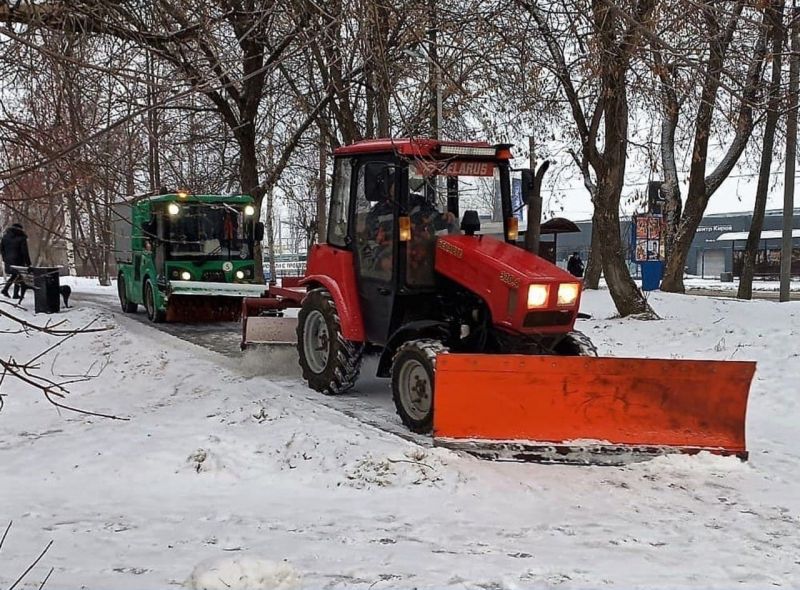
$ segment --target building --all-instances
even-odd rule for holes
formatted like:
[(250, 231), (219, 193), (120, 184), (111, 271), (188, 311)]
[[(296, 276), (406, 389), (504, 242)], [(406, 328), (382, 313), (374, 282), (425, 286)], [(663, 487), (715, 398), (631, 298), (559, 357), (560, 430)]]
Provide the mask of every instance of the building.
[[(741, 254), (744, 250), (752, 218), (752, 213), (734, 212), (707, 215), (702, 220), (692, 243), (686, 263), (689, 274), (718, 279), (722, 272), (731, 272), (738, 277), (741, 266)], [(756, 264), (756, 275), (775, 276), (780, 264), (780, 249), (782, 222), (782, 209), (766, 210), (759, 255)], [(571, 253), (577, 251), (584, 260), (588, 259), (591, 243), (591, 220), (577, 221), (580, 233), (559, 234), (556, 252), (556, 262), (563, 266)], [(793, 217), (793, 249), (792, 274), (800, 276), (800, 208), (796, 208)], [(631, 220), (623, 219), (620, 224), (623, 243), (628, 249), (631, 241)], [(549, 237), (543, 236), (542, 240), (547, 241)], [(631, 270), (635, 271), (633, 264)]]

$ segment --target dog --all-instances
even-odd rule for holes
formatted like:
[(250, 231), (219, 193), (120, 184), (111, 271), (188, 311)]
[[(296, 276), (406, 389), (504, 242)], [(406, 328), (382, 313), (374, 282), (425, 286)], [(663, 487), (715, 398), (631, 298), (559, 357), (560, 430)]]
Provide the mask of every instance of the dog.
[(71, 287), (67, 285), (60, 285), (59, 291), (64, 303), (64, 307), (68, 308), (70, 307), (68, 302), (71, 295)]
[[(61, 298), (64, 302), (64, 307), (69, 307), (69, 299), (72, 294), (72, 288), (68, 285), (59, 285), (58, 291), (61, 296)], [(28, 290), (28, 285), (21, 281), (17, 284), (19, 287), (19, 298), (17, 298), (17, 303), (22, 303), (22, 300), (25, 299), (25, 294)]]
[[(59, 291), (60, 295), (64, 303), (64, 308), (70, 308), (69, 301), (70, 296), (72, 291), (70, 285), (59, 285)], [(28, 289), (28, 287), (25, 283), (21, 282), (19, 284), (20, 289), (19, 294), (18, 303), (22, 302)]]

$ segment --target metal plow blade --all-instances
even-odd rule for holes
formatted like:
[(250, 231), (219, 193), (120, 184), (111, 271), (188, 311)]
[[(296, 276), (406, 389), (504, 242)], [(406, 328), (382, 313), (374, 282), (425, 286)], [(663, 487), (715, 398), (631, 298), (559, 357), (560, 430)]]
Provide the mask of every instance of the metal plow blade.
[(284, 346), (297, 346), (297, 318), (289, 317), (261, 316), (250, 316), (244, 318), (242, 329), (242, 349), (255, 345)]
[(434, 407), (434, 444), (492, 459), (566, 463), (619, 465), (665, 453), (695, 453), (703, 451), (746, 458), (745, 423), (748, 393), (755, 370), (754, 362), (463, 354), (449, 354), (437, 356)]

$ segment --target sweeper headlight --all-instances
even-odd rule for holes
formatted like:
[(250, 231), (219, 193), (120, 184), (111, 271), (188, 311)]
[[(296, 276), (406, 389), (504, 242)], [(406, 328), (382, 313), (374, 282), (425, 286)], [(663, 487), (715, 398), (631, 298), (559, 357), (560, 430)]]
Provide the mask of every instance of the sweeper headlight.
[(169, 214), (173, 216), (178, 215), (180, 212), (180, 206), (176, 203), (169, 203), (168, 207), (167, 208)]
[(244, 208), (244, 214), (247, 216), (253, 216), (255, 213), (255, 207), (252, 205), (246, 205)]
[(574, 304), (578, 297), (580, 291), (580, 287), (578, 283), (564, 283), (559, 286), (557, 300), (558, 305), (562, 305), (565, 306)]
[(187, 281), (191, 280), (191, 276), (190, 272), (186, 271), (183, 271), (181, 274), (181, 278), (182, 280)]
[(529, 286), (527, 301), (527, 307), (530, 309), (546, 306), (549, 294), (549, 285), (534, 284)]
[(244, 279), (245, 277), (245, 272), (242, 270), (238, 270), (235, 274), (236, 278), (240, 280)]

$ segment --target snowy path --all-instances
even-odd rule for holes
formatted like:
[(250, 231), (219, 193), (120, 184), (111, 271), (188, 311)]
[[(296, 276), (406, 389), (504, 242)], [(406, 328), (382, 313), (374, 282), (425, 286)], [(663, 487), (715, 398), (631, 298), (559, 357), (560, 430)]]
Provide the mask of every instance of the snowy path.
[[(273, 382), (301, 397), (336, 410), (359, 421), (427, 447), (431, 446), (430, 437), (413, 434), (403, 426), (396, 413), (391, 396), (389, 380), (376, 378), (378, 356), (365, 356), (359, 380), (350, 392), (336, 396), (323, 396), (307, 388), (300, 378), (300, 373), (294, 348), (272, 350), (256, 347), (244, 352), (240, 351), (240, 323), (190, 324), (151, 324), (141, 308), (139, 313), (123, 315), (123, 321), (135, 321), (232, 359), (237, 370), (243, 370), (249, 374), (269, 376)], [(110, 293), (78, 293), (76, 301), (119, 315), (117, 298)]]
[[(583, 323), (605, 355), (741, 359), (759, 360), (747, 421), (751, 462), (705, 456), (664, 458), (619, 468), (495, 464), (419, 446), (372, 427), (331, 408), (290, 375), (277, 378), (259, 374), (256, 362), (222, 356), (105, 309), (74, 309), (63, 315), (77, 325), (98, 314), (112, 332), (75, 338), (43, 365), (63, 374), (85, 370), (96, 358), (111, 361), (99, 378), (72, 387), (71, 401), (83, 407), (128, 415), (131, 421), (113, 422), (70, 414), (59, 416), (36, 393), (20, 385), (3, 385), (7, 405), (0, 415), (0, 522), (15, 521), (0, 557), (0, 587), (7, 587), (51, 538), (56, 542), (30, 578), (35, 589), (51, 565), (56, 567), (47, 589), (168, 587), (265, 588), (282, 578), (285, 587), (326, 588), (450, 587), (454, 588), (589, 587), (752, 587), (800, 585), (800, 442), (796, 383), (800, 373), (800, 305), (657, 295), (651, 297), (663, 321), (595, 319)], [(51, 342), (50, 336), (0, 336), (0, 356), (31, 357)], [(612, 316), (607, 292), (589, 293), (583, 308), (598, 319)], [(288, 359), (272, 359), (290, 373)]]

